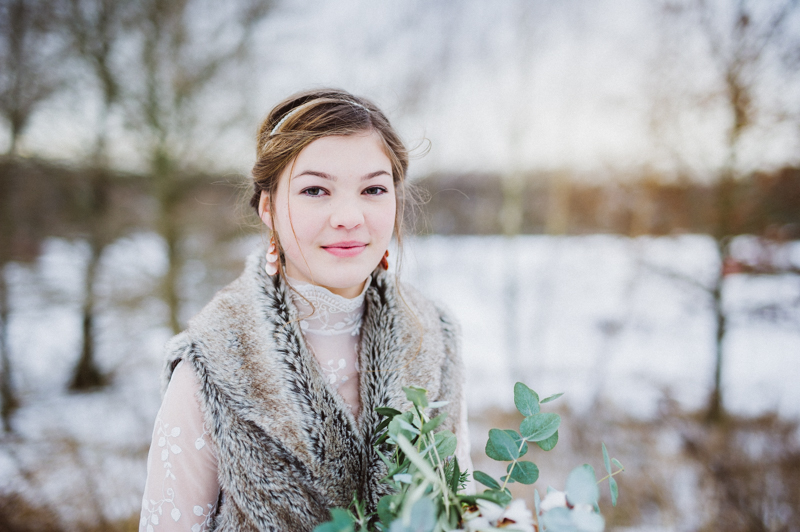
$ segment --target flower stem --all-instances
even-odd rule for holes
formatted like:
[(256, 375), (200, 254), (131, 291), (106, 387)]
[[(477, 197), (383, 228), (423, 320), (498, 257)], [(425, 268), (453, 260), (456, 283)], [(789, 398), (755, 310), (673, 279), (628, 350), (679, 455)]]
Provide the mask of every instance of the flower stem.
[(608, 479), (626, 470), (623, 468), (609, 474), (602, 478), (597, 481), (597, 485)]
[[(508, 471), (506, 478), (501, 488), (501, 491), (504, 491), (512, 473), (515, 466), (518, 461), (518, 458), (513, 460), (511, 467)], [(522, 438), (521, 444), (518, 450), (518, 455), (520, 455), (525, 444), (526, 444), (526, 440)]]

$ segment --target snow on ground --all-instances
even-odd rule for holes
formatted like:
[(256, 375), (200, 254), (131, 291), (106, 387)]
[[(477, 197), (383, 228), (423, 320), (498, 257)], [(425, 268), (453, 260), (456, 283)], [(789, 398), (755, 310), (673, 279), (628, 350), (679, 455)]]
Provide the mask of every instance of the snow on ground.
[[(520, 379), (544, 395), (566, 391), (563, 401), (583, 413), (601, 398), (638, 417), (653, 418), (666, 391), (685, 408), (701, 408), (708, 395), (713, 374), (714, 322), (708, 292), (719, 266), (713, 240), (704, 236), (629, 239), (622, 237), (600, 235), (576, 237), (521, 236), (516, 238), (431, 236), (406, 240), (400, 276), (451, 310), (463, 328), (463, 353), (468, 374), (469, 404), (475, 413), (491, 405), (512, 408), (512, 385)], [(154, 294), (166, 265), (162, 241), (153, 234), (142, 233), (118, 241), (105, 251), (98, 283), (98, 360), (115, 384), (102, 394), (71, 395), (64, 392), (79, 352), (82, 273), (89, 252), (84, 244), (57, 239), (48, 241), (39, 260), (33, 265), (9, 264), (4, 272), (11, 287), (10, 343), (15, 383), (23, 395), (23, 405), (13, 422), (22, 439), (38, 443), (43, 454), (76, 442), (91, 449), (105, 449), (120, 459), (102, 459), (98, 467), (117, 472), (126, 483), (77, 489), (104, 492), (106, 518), (126, 516), (137, 502), (144, 480), (144, 457), (159, 401), (161, 347), (170, 335), (166, 327), (167, 308)], [(800, 275), (766, 276), (731, 275), (724, 282), (724, 303), (730, 319), (723, 378), (726, 405), (736, 413), (754, 414), (773, 409), (788, 417), (800, 417)], [(187, 318), (198, 310), (224, 282), (233, 278), (246, 253), (259, 243), (259, 237), (250, 237), (226, 246), (227, 259), (196, 257), (188, 262), (182, 285)], [(78, 466), (53, 466), (53, 503), (92, 456), (71, 452)], [(779, 248), (778, 255), (789, 264), (800, 265), (800, 244)], [(0, 456), (0, 478), (11, 478), (15, 465), (6, 455)], [(753, 240), (737, 239), (735, 252), (753, 253)], [(18, 461), (28, 462), (36, 457), (17, 456)], [(389, 261), (396, 267), (398, 252)]]
[[(427, 237), (409, 243), (402, 273), (425, 293), (445, 303), (464, 326), (464, 355), (469, 374), (470, 406), (479, 409), (491, 404), (512, 407), (511, 386), (520, 379), (544, 394), (566, 392), (565, 400), (578, 409), (587, 408), (601, 395), (629, 412), (641, 416), (654, 416), (665, 389), (686, 408), (702, 407), (708, 395), (714, 368), (714, 319), (707, 287), (712, 287), (718, 263), (714, 241), (704, 236), (634, 239), (601, 235), (580, 237), (522, 236), (507, 240), (501, 237)], [(729, 312), (730, 329), (725, 341), (726, 357), (722, 373), (726, 403), (734, 412), (756, 413), (773, 408), (788, 416), (800, 416), (800, 306), (800, 276), (760, 276), (732, 275), (725, 280), (725, 305)], [(752, 315), (768, 303), (781, 310)]]
[[(685, 407), (700, 407), (706, 399), (713, 374), (714, 324), (710, 296), (701, 286), (711, 287), (718, 267), (714, 241), (704, 236), (629, 239), (615, 236), (599, 235), (578, 237), (521, 236), (511, 239), (500, 237), (422, 237), (405, 241), (400, 277), (450, 309), (463, 327), (463, 355), (468, 369), (471, 408), (493, 405), (510, 406), (513, 381), (523, 380), (543, 394), (564, 392), (574, 408), (587, 408), (601, 395), (634, 414), (652, 416), (665, 389)], [(800, 411), (800, 350), (800, 275), (766, 276), (732, 275), (725, 280), (725, 305), (730, 313), (723, 381), (727, 406), (740, 413), (755, 413), (774, 408), (788, 416), (800, 416)], [(14, 378), (29, 404), (47, 403), (51, 412), (64, 397), (63, 392), (79, 349), (81, 276), (88, 251), (84, 245), (53, 238), (35, 266), (10, 264), (5, 271), (12, 287), (10, 345), (15, 369)], [(161, 241), (153, 234), (137, 234), (107, 248), (98, 285), (99, 321), (98, 351), (101, 365), (116, 376), (115, 394), (129, 393), (151, 415), (157, 405), (158, 371), (161, 347), (170, 334), (164, 325), (168, 309), (154, 294), (166, 265)], [(214, 278), (200, 260), (191, 260), (184, 283), (186, 306), (196, 313), (216, 289), (207, 279)], [(257, 236), (231, 245), (228, 252), (241, 258), (259, 242)], [(797, 262), (800, 245), (788, 246), (781, 255)], [(737, 247), (745, 250), (751, 243), (743, 237)]]

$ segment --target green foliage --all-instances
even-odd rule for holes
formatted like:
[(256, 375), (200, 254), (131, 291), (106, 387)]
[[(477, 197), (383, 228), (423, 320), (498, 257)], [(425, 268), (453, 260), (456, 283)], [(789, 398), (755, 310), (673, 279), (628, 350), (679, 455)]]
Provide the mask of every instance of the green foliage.
[(549, 451), (553, 449), (556, 445), (558, 441), (559, 436), (557, 431), (549, 437), (543, 440), (536, 441), (537, 446), (538, 446), (545, 451)]
[(539, 469), (534, 463), (526, 461), (520, 461), (515, 464), (511, 464), (508, 466), (508, 470), (510, 478), (517, 482), (524, 484), (531, 484), (535, 483), (539, 476)]
[[(625, 470), (621, 463), (615, 458), (610, 458), (606, 447), (604, 443), (602, 443), (602, 449), (604, 465), (607, 474), (600, 482), (607, 479), (609, 482), (609, 486), (612, 504), (614, 506), (616, 506), (618, 498), (618, 485), (616, 479), (612, 478), (617, 474)], [(612, 473), (612, 464), (619, 469)]]
[[(556, 446), (561, 418), (557, 414), (541, 412), (541, 405), (557, 399), (561, 394), (552, 395), (540, 401), (537, 393), (522, 383), (517, 383), (514, 388), (514, 404), (524, 417), (519, 432), (509, 429), (491, 429), (485, 450), (488, 457), (507, 463), (507, 474), (498, 480), (481, 471), (472, 472), (473, 479), (487, 487), (482, 493), (471, 495), (459, 493), (466, 486), (470, 473), (462, 470), (454, 455), (457, 447), (456, 435), (447, 430), (438, 430), (447, 417), (444, 412), (430, 419), (426, 412), (446, 405), (446, 401), (428, 402), (426, 390), (416, 387), (403, 388), (413, 408), (405, 412), (383, 407), (375, 410), (382, 417), (375, 440), (376, 450), (386, 465), (388, 473), (384, 480), (394, 492), (381, 498), (374, 514), (368, 514), (363, 503), (355, 500), (348, 510), (333, 509), (331, 521), (315, 527), (315, 532), (441, 532), (463, 528), (465, 520), (474, 517), (480, 501), (487, 501), (505, 508), (513, 501), (506, 484), (516, 482), (533, 485), (539, 477), (539, 469), (534, 462), (520, 460), (529, 451), (528, 442), (535, 442), (541, 450), (550, 451)], [(603, 517), (596, 511), (599, 492), (593, 469), (589, 465), (573, 469), (566, 481), (566, 498), (571, 506), (554, 507), (540, 514), (540, 496), (535, 492), (536, 516), (541, 515), (538, 528), (542, 532), (601, 532), (604, 527)], [(612, 502), (616, 504), (619, 489), (613, 476), (624, 470), (620, 463), (609, 456), (603, 444), (603, 462), (608, 475), (599, 481), (609, 480)], [(611, 463), (618, 467), (618, 471), (611, 472)]]
[[(517, 449), (521, 449), (519, 453), (520, 457), (525, 455), (528, 451), (528, 446), (521, 437), (515, 430), (507, 429), (502, 431), (505, 432), (512, 438)], [(494, 446), (492, 443), (491, 439), (488, 439), (485, 449), (485, 452), (488, 457), (498, 461), (505, 461), (505, 459), (500, 457), (499, 452), (495, 450)], [(492, 429), (496, 431), (501, 429)]]
[(517, 382), (514, 387), (514, 399), (515, 405), (519, 412), (524, 416), (530, 416), (536, 414), (540, 411), (540, 403), (538, 394), (521, 382)]
[(489, 432), (489, 439), (485, 450), (488, 457), (498, 461), (513, 461), (520, 457), (520, 449), (516, 444), (514, 438), (505, 431), (498, 429), (491, 429)]
[(320, 525), (314, 529), (314, 532), (350, 532), (354, 531), (355, 522), (350, 513), (346, 510), (338, 508), (333, 508), (331, 511), (332, 520)]
[(520, 425), (520, 432), (522, 437), (528, 441), (535, 442), (546, 440), (552, 436), (558, 429), (561, 419), (557, 414), (549, 413), (538, 413), (525, 418)]
[(595, 475), (590, 466), (583, 465), (572, 470), (568, 477), (566, 485), (566, 492), (568, 501), (573, 505), (577, 505), (581, 504), (586, 505), (593, 506), (597, 503), (599, 496), (599, 492)]
[(489, 475), (483, 472), (477, 470), (473, 472), (473, 478), (478, 482), (492, 489), (499, 490), (501, 487), (499, 483), (493, 478)]

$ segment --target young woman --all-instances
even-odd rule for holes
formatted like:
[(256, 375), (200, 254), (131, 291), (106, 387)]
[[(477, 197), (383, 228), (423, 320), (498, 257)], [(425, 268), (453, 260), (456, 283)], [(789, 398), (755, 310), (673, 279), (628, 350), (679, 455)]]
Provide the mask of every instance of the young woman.
[(294, 95), (272, 109), (258, 133), (252, 205), (271, 234), (268, 248), (250, 255), (242, 276), (225, 288), (168, 344), (164, 376), (166, 391), (154, 428), (139, 530), (305, 531), (328, 519), (330, 507), (349, 505), (355, 495), (373, 510), (388, 488), (380, 482), (387, 470), (373, 447), (379, 420), (375, 407), (409, 408), (402, 387), (412, 385), (426, 388), (431, 399), (450, 401), (439, 410), (449, 413), (444, 426), (458, 435), (460, 466), (471, 470), (457, 327), (445, 312), (388, 273), (387, 250), (393, 235), (401, 242), (408, 158), (406, 149), (382, 112), (373, 103), (340, 90), (319, 90)]

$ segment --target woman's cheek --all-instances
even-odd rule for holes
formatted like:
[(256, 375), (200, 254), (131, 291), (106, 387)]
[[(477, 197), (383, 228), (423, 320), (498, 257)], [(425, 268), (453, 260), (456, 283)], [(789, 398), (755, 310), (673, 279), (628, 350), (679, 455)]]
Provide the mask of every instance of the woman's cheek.
[(383, 242), (388, 243), (391, 239), (394, 230), (395, 218), (395, 210), (392, 205), (390, 206), (383, 206), (375, 215), (373, 219), (373, 226), (377, 235)]

